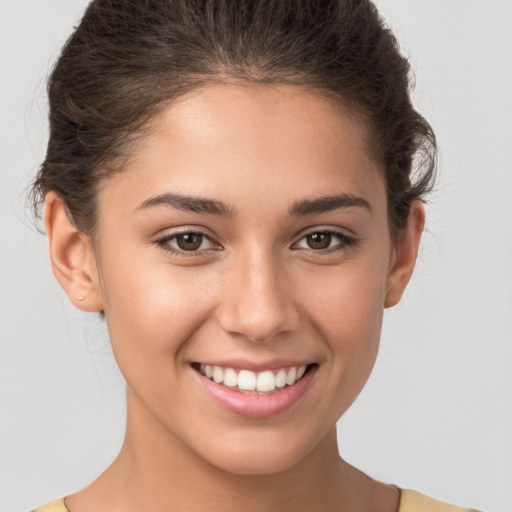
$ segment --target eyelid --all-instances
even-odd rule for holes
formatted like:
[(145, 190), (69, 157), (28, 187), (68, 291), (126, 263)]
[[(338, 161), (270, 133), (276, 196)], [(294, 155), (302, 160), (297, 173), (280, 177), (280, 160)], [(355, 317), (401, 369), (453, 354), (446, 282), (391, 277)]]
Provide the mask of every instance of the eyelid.
[(219, 250), (218, 248), (208, 247), (210, 248), (191, 251), (182, 250), (172, 247), (168, 242), (181, 235), (192, 234), (196, 234), (201, 236), (208, 240), (212, 245), (216, 245), (221, 248), (221, 244), (215, 241), (215, 239), (211, 234), (207, 233), (205, 229), (197, 226), (182, 226), (184, 227), (177, 228), (162, 235), (155, 239), (153, 243), (169, 253), (183, 257), (198, 257), (204, 255), (205, 252), (213, 250)]
[[(169, 253), (183, 257), (199, 257), (212, 250), (223, 250), (222, 245), (216, 241), (216, 237), (209, 234), (207, 229), (197, 226), (183, 226), (177, 228), (162, 235), (153, 241), (153, 243)], [(355, 236), (347, 233), (349, 230), (337, 227), (327, 226), (316, 226), (304, 230), (297, 236), (291, 247), (293, 249), (307, 251), (318, 254), (327, 254), (332, 252), (348, 250), (352, 246), (356, 245), (359, 241)], [(208, 240), (212, 245), (218, 247), (210, 247), (203, 249), (188, 251), (173, 247), (167, 243), (174, 238), (185, 234), (196, 234), (201, 236)], [(317, 249), (301, 247), (296, 247), (298, 243), (308, 236), (317, 233), (331, 234), (339, 238), (340, 242), (334, 246), (323, 249)]]
[(317, 233), (329, 234), (336, 236), (340, 239), (340, 243), (335, 245), (334, 247), (330, 247), (323, 249), (318, 249), (298, 247), (295, 249), (308, 251), (319, 254), (325, 254), (331, 252), (347, 250), (351, 246), (355, 245), (360, 241), (353, 235), (347, 234), (347, 230), (330, 226), (316, 226), (303, 231), (297, 236), (296, 241), (292, 244), (292, 248), (308, 236)]

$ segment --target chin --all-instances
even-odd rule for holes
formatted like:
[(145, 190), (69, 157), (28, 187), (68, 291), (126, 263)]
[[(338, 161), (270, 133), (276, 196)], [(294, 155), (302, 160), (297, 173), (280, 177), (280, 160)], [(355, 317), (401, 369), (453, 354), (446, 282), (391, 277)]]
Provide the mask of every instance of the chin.
[(225, 441), (217, 445), (219, 449), (213, 451), (207, 459), (209, 463), (227, 472), (238, 475), (269, 475), (284, 472), (299, 464), (313, 451), (316, 443), (306, 442), (298, 438), (290, 439), (290, 432), (286, 431), (282, 436), (265, 435), (262, 431), (250, 440), (244, 441), (242, 436), (229, 442)]
[(274, 456), (268, 457), (247, 458), (246, 456), (236, 456), (228, 457), (215, 461), (215, 465), (221, 469), (229, 473), (242, 476), (270, 475), (284, 472), (295, 466), (300, 462), (301, 458), (296, 456), (286, 456), (289, 454), (276, 453)]

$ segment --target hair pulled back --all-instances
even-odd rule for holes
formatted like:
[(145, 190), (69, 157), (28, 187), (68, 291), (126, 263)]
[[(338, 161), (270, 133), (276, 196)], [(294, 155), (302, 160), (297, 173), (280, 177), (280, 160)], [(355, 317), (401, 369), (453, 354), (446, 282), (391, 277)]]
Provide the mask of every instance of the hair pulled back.
[(305, 86), (333, 98), (361, 118), (370, 129), (372, 149), (383, 166), (386, 179), (391, 230), (394, 234), (405, 224), (412, 199), (423, 197), (432, 188), (436, 157), (435, 137), (428, 123), (412, 106), (409, 94), (410, 64), (399, 52), (397, 41), (369, 0), (94, 0), (88, 7), (80, 23), (65, 45), (49, 79), (50, 131), (47, 153), (33, 186), (33, 195), (36, 214), (47, 192), (54, 190), (61, 196), (75, 225), (84, 233), (93, 233), (96, 223), (96, 194), (103, 179), (121, 169), (150, 121), (173, 99), (210, 82), (228, 78), (257, 83), (287, 83)]

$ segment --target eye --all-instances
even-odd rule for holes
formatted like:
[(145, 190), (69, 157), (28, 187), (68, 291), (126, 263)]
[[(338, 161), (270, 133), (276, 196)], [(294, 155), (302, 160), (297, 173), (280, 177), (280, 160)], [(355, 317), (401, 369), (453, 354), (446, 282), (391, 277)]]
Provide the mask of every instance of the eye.
[(175, 233), (167, 235), (156, 241), (156, 244), (169, 252), (182, 255), (189, 255), (214, 248), (214, 242), (204, 233), (190, 231), (190, 232)]
[(295, 248), (303, 249), (307, 249), (320, 252), (323, 251), (329, 252), (337, 250), (341, 250), (345, 249), (349, 246), (355, 244), (356, 241), (342, 233), (332, 230), (320, 230), (308, 233), (304, 236), (295, 244)]
[(174, 236), (175, 242), (179, 249), (186, 251), (194, 251), (199, 250), (204, 243), (206, 239), (202, 234), (196, 233), (186, 233)]

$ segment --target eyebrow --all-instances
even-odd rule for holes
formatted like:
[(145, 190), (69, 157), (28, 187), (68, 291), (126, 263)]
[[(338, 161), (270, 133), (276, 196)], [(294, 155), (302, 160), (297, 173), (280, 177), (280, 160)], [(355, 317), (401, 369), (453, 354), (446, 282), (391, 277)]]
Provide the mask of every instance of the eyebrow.
[(353, 207), (367, 209), (371, 214), (372, 208), (368, 201), (361, 197), (349, 194), (341, 194), (339, 195), (327, 196), (314, 199), (307, 199), (297, 202), (290, 208), (289, 213), (290, 216), (297, 216), (331, 212), (336, 210), (340, 210)]
[[(221, 201), (196, 196), (192, 196), (173, 193), (165, 193), (150, 198), (146, 200), (137, 207), (135, 211), (162, 205), (169, 206), (188, 212), (208, 214), (227, 217), (231, 218), (236, 216), (236, 209)], [(289, 217), (326, 213), (353, 207), (363, 208), (372, 213), (372, 209), (370, 203), (361, 197), (349, 194), (339, 194), (341, 195), (327, 196), (314, 199), (306, 199), (294, 203), (288, 212)]]
[(138, 206), (135, 210), (141, 210), (156, 206), (165, 205), (173, 207), (183, 211), (195, 213), (201, 213), (229, 217), (234, 217), (236, 212), (234, 208), (220, 201), (196, 196), (191, 196), (172, 193), (165, 193), (146, 200)]

